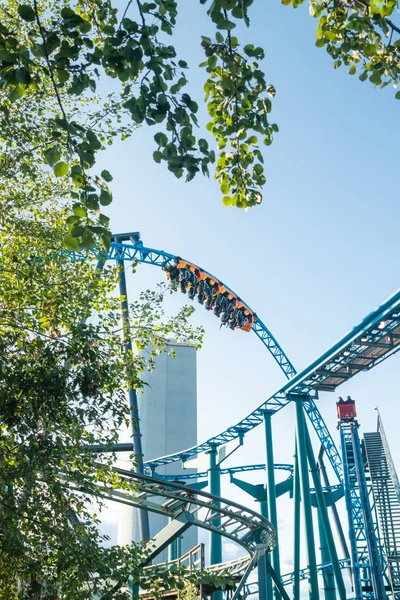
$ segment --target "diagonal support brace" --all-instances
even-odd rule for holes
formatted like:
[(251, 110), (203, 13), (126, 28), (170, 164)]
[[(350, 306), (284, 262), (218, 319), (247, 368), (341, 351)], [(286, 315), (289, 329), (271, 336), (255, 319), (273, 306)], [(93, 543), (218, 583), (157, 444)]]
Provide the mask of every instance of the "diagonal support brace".
[(174, 541), (184, 533), (193, 523), (193, 519), (191, 515), (188, 511), (184, 510), (173, 520), (164, 527), (145, 547), (151, 548), (151, 552), (142, 565), (143, 566), (148, 564), (159, 554)]
[(273, 568), (267, 557), (266, 564), (267, 573), (268, 573), (274, 582), (275, 585), (279, 591), (281, 595), (283, 600), (291, 600), (284, 587), (282, 583), (281, 579), (277, 574)]
[(237, 600), (241, 597), (240, 593), (242, 589), (245, 584), (250, 573), (254, 568), (256, 566), (257, 558), (257, 553), (255, 553), (252, 558), (241, 579), (237, 587), (231, 600)]

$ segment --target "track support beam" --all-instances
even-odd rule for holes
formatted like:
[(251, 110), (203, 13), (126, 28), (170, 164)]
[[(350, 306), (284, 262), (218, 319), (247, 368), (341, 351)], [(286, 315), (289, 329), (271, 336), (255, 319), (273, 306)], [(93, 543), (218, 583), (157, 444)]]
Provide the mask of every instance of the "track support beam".
[[(144, 474), (144, 468), (142, 444), (140, 428), (139, 413), (137, 395), (135, 389), (129, 389), (128, 396), (130, 411), (132, 439), (136, 462), (135, 471), (139, 474)], [(132, 346), (129, 317), (129, 310), (127, 290), (124, 261), (118, 261), (119, 273), (119, 291), (120, 297), (121, 317), (123, 330), (124, 350), (127, 355), (132, 354)], [(150, 541), (149, 519), (148, 513), (142, 509), (138, 509), (139, 525), (139, 534), (142, 541)]]
[[(231, 600), (238, 600), (242, 597), (241, 592), (247, 580), (250, 573), (254, 568), (257, 560), (257, 553), (255, 553), (251, 560), (236, 589), (233, 596), (232, 596)], [(261, 596), (260, 595), (260, 600), (261, 600)]]
[(151, 550), (151, 552), (146, 559), (145, 565), (150, 564), (152, 560), (180, 536), (192, 525), (192, 521), (190, 513), (184, 511), (178, 516), (169, 522), (149, 543)]
[(272, 583), (271, 577), (267, 576), (267, 565), (268, 559), (267, 554), (264, 547), (257, 550), (258, 584), (258, 590), (259, 600), (273, 600)]
[[(221, 479), (220, 466), (218, 463), (218, 446), (215, 445), (209, 452), (210, 463), (209, 472), (209, 483), (210, 493), (214, 496), (221, 497)], [(211, 533), (210, 556), (210, 564), (213, 565), (218, 564), (222, 562), (222, 537), (218, 534), (213, 532)], [(220, 521), (219, 517), (215, 517), (212, 522), (218, 527), (220, 526)], [(215, 502), (217, 507), (220, 503)]]
[[(218, 459), (218, 445), (213, 445), (208, 453), (210, 458), (209, 477), (209, 483), (210, 493), (215, 496), (220, 497), (221, 495), (221, 471)], [(222, 563), (222, 536), (215, 532), (211, 532), (210, 549), (210, 565), (213, 565)], [(213, 600), (222, 600), (222, 591), (215, 591), (212, 596)], [(221, 521), (220, 517), (215, 517), (213, 520), (214, 525), (218, 527), (221, 525)], [(220, 502), (215, 502), (216, 506), (220, 506)]]
[[(274, 472), (273, 437), (272, 439), (272, 424), (271, 420), (274, 413), (267, 410), (263, 412), (265, 431), (266, 453), (266, 480), (268, 508), (268, 517), (276, 531), (277, 543), (272, 552), (272, 562), (273, 568), (278, 578), (280, 578), (280, 561), (279, 550), (278, 527), (276, 496), (276, 490)], [(274, 594), (275, 600), (280, 600), (281, 596), (277, 587), (275, 585), (274, 590)]]
[(308, 578), (309, 588), (309, 600), (319, 600), (319, 595), (316, 556), (314, 540), (314, 532), (310, 492), (308, 466), (307, 450), (305, 426), (305, 422), (303, 408), (303, 402), (308, 400), (308, 396), (294, 395), (289, 397), (295, 403), (296, 419), (296, 436), (298, 456), (301, 496), (303, 509), (304, 528), (305, 532), (309, 574)]
[[(331, 504), (331, 509), (337, 533), (339, 537), (340, 542), (342, 551), (344, 557), (348, 559), (350, 564), (350, 555), (347, 544), (346, 540), (340, 520), (337, 508), (335, 503)], [(324, 447), (322, 444), (318, 455), (318, 464), (320, 471), (321, 476), (325, 487), (329, 487), (330, 483), (324, 462), (323, 457), (324, 451)], [(351, 575), (351, 568), (348, 569)]]
[(269, 519), (268, 512), (268, 507), (266, 495), (267, 494), (265, 486), (263, 484), (259, 484), (255, 485), (243, 480), (236, 478), (232, 474), (229, 481), (244, 491), (254, 499), (260, 506), (260, 514), (267, 519)]
[(277, 574), (271, 565), (268, 559), (268, 556), (266, 556), (266, 563), (267, 573), (271, 578), (279, 591), (281, 596), (283, 600), (290, 600), (290, 598), (287, 593), (282, 583), (281, 579)]
[[(335, 577), (340, 600), (346, 600), (346, 591), (339, 562), (332, 530), (330, 524), (328, 512), (326, 505), (321, 482), (313, 450), (309, 433), (305, 425), (305, 430), (307, 450), (308, 459), (309, 463), (318, 504), (318, 517), (322, 526), (323, 539), (320, 541), (326, 544)], [(335, 597), (334, 593), (326, 595), (327, 600), (331, 600)]]
[[(334, 577), (332, 565), (330, 564), (322, 569), (322, 577), (324, 585), (324, 594), (325, 600), (336, 600), (336, 590)], [(330, 556), (327, 544), (324, 528), (319, 510), (318, 513), (318, 526), (320, 545), (321, 563), (323, 564), (330, 563)]]
[(300, 527), (301, 523), (300, 518), (300, 510), (301, 506), (300, 503), (301, 499), (300, 484), (300, 480), (298, 458), (297, 444), (295, 441), (294, 468), (294, 480), (293, 484), (294, 504), (294, 538), (293, 561), (293, 569), (294, 573), (293, 578), (293, 600), (300, 600)]

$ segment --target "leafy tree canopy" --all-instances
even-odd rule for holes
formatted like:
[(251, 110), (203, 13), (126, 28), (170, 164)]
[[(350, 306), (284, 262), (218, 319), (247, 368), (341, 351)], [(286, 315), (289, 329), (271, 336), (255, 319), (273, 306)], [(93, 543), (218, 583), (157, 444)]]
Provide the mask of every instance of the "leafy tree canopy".
[[(152, 368), (153, 357), (124, 352), (115, 286), (118, 275), (112, 268), (96, 271), (96, 249), (83, 260), (71, 260), (64, 248), (88, 250), (111, 244), (107, 207), (112, 201), (112, 175), (108, 169), (96, 172), (96, 156), (117, 137), (127, 138), (142, 124), (155, 127), (153, 159), (186, 181), (213, 168), (226, 206), (251, 207), (261, 202), (265, 179), (261, 144), (270, 145), (279, 127), (269, 120), (275, 90), (260, 66), (265, 51), (251, 43), (242, 47), (234, 34), (237, 24), (248, 25), (252, 0), (200, 0), (210, 19), (210, 30), (199, 40), (204, 51), (204, 88), (209, 120), (207, 127), (216, 144), (197, 134), (198, 102), (187, 93), (188, 64), (171, 43), (179, 7), (175, 0), (131, 1), (119, 12), (110, 0), (25, 0), (2, 0), (0, 10), (0, 273), (0, 599), (91, 599), (95, 593), (105, 600), (128, 599), (127, 584), (132, 577), (143, 581), (144, 546), (134, 545), (123, 548), (105, 546), (93, 503), (99, 480), (116, 487), (127, 487), (112, 470), (113, 454), (104, 455), (101, 466), (84, 447), (91, 442), (112, 444), (128, 415), (124, 394), (126, 387), (140, 388), (143, 369)], [(318, 20), (316, 45), (327, 49), (336, 67), (343, 66), (376, 86), (399, 84), (399, 30), (392, 17), (397, 4), (392, 0), (347, 0), (322, 3), (310, 0), (310, 13)], [(146, 292), (131, 306), (131, 331), (134, 345), (139, 349), (151, 344), (155, 353), (166, 350), (165, 340), (168, 335), (200, 345), (203, 331), (191, 327), (189, 307), (167, 320), (163, 314), (164, 291)], [(158, 575), (154, 591), (184, 585), (181, 573)], [(108, 78), (113, 79), (112, 94), (98, 95), (97, 86)], [(283, 0), (297, 8), (301, 0)]]
[[(97, 597), (121, 600), (129, 597), (128, 582), (132, 577), (146, 581), (141, 565), (146, 555), (145, 546), (105, 547), (106, 538), (98, 530), (98, 516), (102, 501), (98, 494), (98, 482), (134, 492), (111, 468), (116, 456), (106, 454), (100, 458), (84, 448), (93, 441), (108, 445), (117, 441), (119, 431), (129, 417), (125, 388), (141, 388), (141, 372), (153, 368), (155, 354), (167, 350), (166, 340), (169, 336), (199, 346), (204, 332), (190, 325), (191, 307), (183, 307), (174, 318), (165, 318), (163, 309), (164, 289), (144, 292), (131, 306), (131, 329), (133, 342), (139, 350), (150, 345), (151, 354), (125, 353), (119, 313), (119, 299), (113, 293), (118, 275), (112, 266), (96, 271), (96, 257), (73, 261), (63, 246), (65, 216), (63, 209), (54, 204), (54, 191), (47, 196), (43, 181), (42, 205), (32, 208), (10, 203), (1, 218), (0, 243), (2, 250), (0, 292), (0, 599), (80, 599)], [(181, 585), (182, 574), (160, 574), (156, 582), (159, 587)]]
[[(23, 4), (13, 0), (3, 0), (0, 9), (0, 174), (12, 178), (37, 177), (38, 170), (47, 173), (55, 187), (62, 188), (68, 211), (65, 245), (70, 248), (90, 248), (99, 239), (106, 248), (111, 242), (105, 207), (112, 202), (112, 176), (108, 169), (96, 174), (96, 155), (117, 137), (127, 138), (138, 126), (147, 125), (155, 128), (153, 157), (156, 163), (165, 163), (172, 173), (189, 181), (199, 173), (207, 175), (212, 167), (219, 183), (224, 204), (251, 208), (261, 202), (265, 179), (261, 144), (270, 145), (279, 127), (269, 119), (275, 90), (260, 66), (265, 50), (252, 44), (242, 46), (234, 33), (238, 24), (250, 25), (250, 10), (254, 0), (200, 0), (210, 20), (210, 29), (199, 41), (204, 51), (205, 99), (210, 119), (206, 127), (215, 139), (215, 145), (198, 135), (197, 122), (198, 101), (185, 92), (188, 81), (188, 65), (184, 56), (178, 56), (172, 41), (179, 8), (178, 0), (131, 0), (119, 11), (111, 0), (26, 0)], [(400, 65), (398, 28), (393, 19), (397, 0), (310, 0), (310, 13), (318, 20), (316, 46), (325, 48), (333, 58), (335, 67), (346, 66), (351, 75), (358, 73), (360, 81), (368, 80), (375, 86), (398, 85)], [(108, 78), (114, 81), (113, 92), (105, 97), (97, 94), (98, 83)], [(304, 0), (282, 0), (284, 4), (297, 8)]]

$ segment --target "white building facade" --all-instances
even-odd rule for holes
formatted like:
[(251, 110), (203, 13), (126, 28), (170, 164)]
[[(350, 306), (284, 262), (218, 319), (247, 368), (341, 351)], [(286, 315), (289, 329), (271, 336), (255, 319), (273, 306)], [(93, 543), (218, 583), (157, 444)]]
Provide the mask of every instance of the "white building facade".
[[(143, 377), (146, 384), (144, 392), (138, 395), (140, 422), (144, 460), (147, 461), (185, 449), (197, 444), (197, 378), (196, 349), (190, 345), (170, 343), (169, 348), (174, 351), (176, 357), (163, 353), (156, 357), (156, 369)], [(118, 530), (118, 543), (122, 545), (134, 540), (139, 540), (136, 510), (121, 505)], [(190, 527), (177, 542), (176, 549), (178, 555), (184, 554), (198, 543), (197, 530)], [(168, 522), (166, 517), (153, 513), (149, 513), (150, 534), (153, 538)], [(177, 462), (157, 469), (157, 473), (161, 475), (178, 474), (182, 473), (181, 463)], [(162, 562), (167, 560), (168, 553), (166, 549), (158, 558), (156, 562)]]

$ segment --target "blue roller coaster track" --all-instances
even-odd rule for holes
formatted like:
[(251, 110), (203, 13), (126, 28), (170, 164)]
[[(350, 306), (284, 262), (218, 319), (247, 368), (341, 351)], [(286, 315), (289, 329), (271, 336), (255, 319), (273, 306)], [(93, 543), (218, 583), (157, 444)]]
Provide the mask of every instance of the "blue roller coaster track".
[[(311, 365), (298, 374), (289, 359), (268, 328), (257, 316), (252, 329), (269, 351), (289, 381), (240, 422), (201, 444), (187, 450), (157, 459), (146, 464), (147, 472), (152, 468), (187, 459), (200, 453), (209, 451), (216, 445), (222, 445), (236, 438), (263, 423), (264, 410), (279, 411), (289, 402), (289, 395), (297, 394), (308, 397), (304, 403), (304, 407), (339, 480), (343, 479), (342, 461), (340, 455), (325, 423), (315, 403), (319, 392), (332, 391), (358, 373), (368, 370), (397, 350), (400, 343), (400, 291), (398, 291), (368, 316)], [(144, 246), (139, 242), (131, 244), (114, 241), (106, 258), (112, 260), (144, 263), (160, 267), (164, 267), (172, 262), (176, 255)], [(231, 289), (224, 283), (225, 288)]]
[[(277, 527), (274, 478), (270, 471), (279, 468), (288, 471), (295, 504), (298, 508), (295, 517), (294, 572), (280, 577), (278, 545), (272, 551), (272, 566), (265, 553), (253, 554), (251, 565), (258, 563), (258, 583), (251, 584), (245, 583), (250, 567), (246, 570), (233, 598), (239, 598), (240, 589), (247, 589), (247, 594), (258, 593), (261, 600), (269, 599), (273, 584), (264, 575), (269, 574), (275, 586), (276, 599), (288, 597), (281, 585), (293, 584), (293, 600), (299, 600), (300, 580), (309, 579), (309, 600), (318, 600), (319, 596), (317, 574), (322, 573), (326, 585), (325, 598), (329, 600), (334, 597), (330, 592), (336, 584), (341, 600), (347, 598), (341, 573), (341, 569), (348, 569), (351, 561), (354, 589), (356, 600), (375, 597), (379, 599), (387, 597), (382, 575), (377, 574), (376, 566), (380, 560), (383, 566), (385, 558), (378, 539), (373, 542), (377, 529), (372, 514), (359, 441), (352, 441), (353, 455), (350, 451), (350, 444), (342, 430), (342, 446), (343, 460), (319, 411), (316, 403), (321, 392), (331, 392), (361, 372), (368, 371), (399, 350), (400, 346), (400, 289), (373, 311), (314, 362), (298, 373), (272, 333), (255, 313), (252, 330), (268, 350), (288, 380), (274, 394), (265, 400), (247, 416), (221, 433), (193, 447), (144, 463), (144, 471), (150, 476), (141, 483), (144, 490), (148, 486), (159, 494), (168, 496), (168, 482), (200, 479), (211, 476), (211, 471), (167, 476), (157, 475), (157, 468), (180, 461), (184, 463), (202, 453), (215, 454), (217, 448), (235, 440), (242, 442), (247, 432), (264, 423), (267, 429), (268, 415), (274, 414), (290, 403), (296, 404), (296, 456), (294, 465), (273, 465), (271, 450), (267, 462), (268, 487), (263, 488), (265, 495), (264, 509), (269, 511), (273, 526)], [(139, 234), (122, 234), (114, 236), (109, 252), (100, 256), (100, 261), (134, 262), (148, 264), (164, 268), (175, 263), (176, 255), (143, 246)], [(340, 496), (344, 485), (348, 512), (351, 549), (351, 557), (338, 559), (327, 510)], [(306, 427), (302, 422), (303, 408), (311, 423), (340, 484), (331, 486), (325, 477), (325, 485), (321, 485), (320, 474), (316, 466)], [(299, 568), (299, 532), (297, 525), (300, 512), (300, 483), (306, 530), (308, 565), (306, 569)], [(317, 509), (322, 562), (318, 566), (316, 562), (311, 506), (307, 498), (312, 490)], [(218, 530), (220, 519), (216, 514), (224, 501), (214, 491), (210, 497), (213, 507), (210, 513), (210, 523)], [(360, 553), (359, 539), (363, 539), (365, 556), (363, 566), (371, 572), (369, 588), (361, 579), (363, 573), (358, 564)], [(249, 465), (218, 470), (220, 474), (262, 470), (266, 465)], [(151, 505), (134, 501), (133, 505), (152, 511)], [(239, 296), (209, 272), (205, 272), (220, 283), (240, 300)], [(314, 488), (309, 487), (309, 472), (313, 477)], [(355, 486), (354, 473), (359, 477)], [(86, 257), (76, 251), (75, 256)], [(172, 528), (176, 531), (180, 528), (175, 524)], [(103, 449), (93, 447), (97, 452)], [(190, 484), (189, 490), (197, 484)]]

